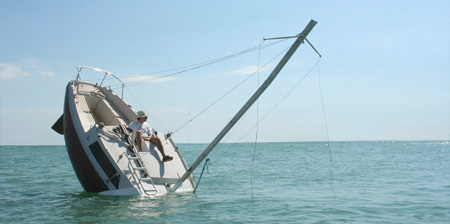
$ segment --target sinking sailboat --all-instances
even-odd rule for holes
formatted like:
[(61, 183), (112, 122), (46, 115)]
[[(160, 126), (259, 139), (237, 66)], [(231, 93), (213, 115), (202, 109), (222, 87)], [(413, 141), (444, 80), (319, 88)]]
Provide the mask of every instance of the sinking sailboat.
[[(74, 170), (81, 184), (85, 191), (110, 195), (159, 195), (176, 192), (194, 191), (196, 186), (192, 173), (267, 88), (275, 78), (312, 29), (317, 22), (312, 19), (300, 34), (289, 38), (297, 38), (294, 43), (266, 80), (247, 102), (208, 146), (189, 168), (180, 151), (174, 142), (170, 133), (166, 134), (158, 133), (159, 138), (164, 146), (165, 152), (173, 157), (172, 161), (164, 162), (161, 154), (155, 145), (147, 143), (143, 145), (143, 152), (139, 151), (135, 143), (133, 132), (128, 129), (127, 125), (138, 118), (137, 112), (120, 97), (110, 89), (101, 85), (107, 76), (112, 76), (122, 83), (113, 73), (96, 68), (79, 66), (76, 79), (67, 84), (64, 103), (64, 113), (52, 127), (57, 132), (64, 135), (67, 150)], [(81, 72), (86, 68), (105, 73), (103, 80), (99, 85), (81, 81)]]
[[(174, 159), (168, 163), (163, 163), (159, 150), (155, 150), (153, 144), (144, 144), (143, 152), (139, 152), (133, 141), (132, 132), (125, 126), (131, 122), (137, 120), (137, 112), (120, 97), (107, 88), (89, 83), (80, 81), (80, 74), (78, 74), (77, 79), (70, 82), (66, 88), (64, 107), (64, 113), (62, 117), (63, 129), (59, 131), (64, 134), (67, 150), (75, 172), (83, 188), (88, 192), (100, 192), (104, 194), (119, 195), (152, 195), (167, 192), (171, 184), (175, 184), (187, 169), (187, 165), (177, 147), (169, 136), (158, 133), (167, 154), (171, 155)], [(183, 182), (183, 190), (191, 191), (196, 187), (192, 177)], [(79, 72), (84, 69), (89, 67), (79, 67)], [(112, 74), (104, 71), (106, 75)], [(101, 71), (99, 68), (94, 70)]]

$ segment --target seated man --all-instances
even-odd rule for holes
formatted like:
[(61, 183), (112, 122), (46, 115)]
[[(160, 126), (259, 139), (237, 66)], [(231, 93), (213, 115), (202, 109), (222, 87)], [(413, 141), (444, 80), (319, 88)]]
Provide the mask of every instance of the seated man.
[(163, 157), (163, 162), (167, 162), (173, 160), (173, 157), (169, 156), (165, 154), (163, 146), (160, 139), (157, 137), (154, 131), (149, 125), (146, 121), (147, 121), (147, 114), (143, 111), (138, 111), (137, 114), (138, 116), (137, 121), (131, 122), (128, 127), (129, 128), (131, 129), (136, 133), (135, 140), (140, 152), (142, 152), (142, 144), (144, 144), (144, 141), (149, 141), (154, 144), (155, 144), (158, 149), (161, 153)]

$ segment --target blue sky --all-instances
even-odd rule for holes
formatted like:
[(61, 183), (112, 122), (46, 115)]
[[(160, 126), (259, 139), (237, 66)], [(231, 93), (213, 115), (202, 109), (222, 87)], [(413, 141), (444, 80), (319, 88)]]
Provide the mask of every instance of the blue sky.
[[(258, 141), (327, 141), (327, 134), (319, 92), (319, 74), (327, 117), (330, 140), (449, 140), (450, 68), (450, 2), (437, 0), (424, 1), (234, 1), (38, 1), (0, 0), (0, 145), (64, 145), (63, 137), (49, 129), (62, 112), (65, 85), (76, 76), (76, 65), (97, 67), (110, 71), (126, 80), (127, 76), (146, 74), (157, 76), (154, 72), (193, 64), (233, 54), (260, 44), (263, 37), (289, 36), (299, 33), (312, 18), (318, 22), (308, 38), (323, 56), (319, 64), (278, 107), (269, 114), (258, 126)], [(266, 63), (293, 42), (288, 40), (273, 46), (221, 63), (155, 81), (129, 87), (124, 99), (136, 109), (143, 109), (152, 114), (151, 125), (163, 132), (174, 131), (248, 76), (255, 67)], [(255, 132), (250, 128), (262, 117), (317, 63), (318, 57), (309, 46), (303, 44), (258, 104), (258, 110), (253, 107), (225, 141), (255, 141)], [(258, 76), (254, 76), (208, 111), (175, 134), (175, 142), (210, 142), (258, 86)], [(272, 62), (258, 74), (261, 83), (276, 63)], [(81, 74), (83, 80), (100, 79), (101, 75), (94, 73)]]

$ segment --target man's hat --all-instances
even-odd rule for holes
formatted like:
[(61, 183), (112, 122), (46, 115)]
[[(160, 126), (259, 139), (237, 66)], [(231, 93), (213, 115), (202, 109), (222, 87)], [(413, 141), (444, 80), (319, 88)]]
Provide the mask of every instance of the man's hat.
[(137, 117), (138, 119), (146, 117), (148, 117), (147, 113), (141, 110), (142, 111), (138, 111), (137, 113)]

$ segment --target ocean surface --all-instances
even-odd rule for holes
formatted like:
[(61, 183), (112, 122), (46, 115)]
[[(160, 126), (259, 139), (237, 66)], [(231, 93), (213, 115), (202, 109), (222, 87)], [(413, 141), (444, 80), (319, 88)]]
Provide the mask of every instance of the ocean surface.
[[(84, 192), (75, 175), (64, 146), (0, 146), (0, 223), (409, 223), (450, 223), (450, 145), (448, 141), (376, 141), (372, 142), (329, 142), (297, 143), (260, 143), (256, 145), (252, 143), (223, 144), (209, 155), (211, 163), (204, 173), (196, 193), (175, 194), (154, 198), (134, 196), (103, 196)], [(207, 144), (178, 144), (188, 164), (192, 163)], [(197, 182), (204, 164), (194, 172)]]

